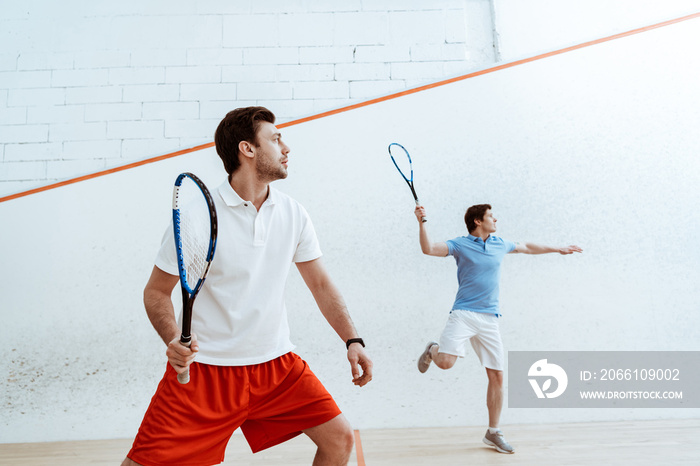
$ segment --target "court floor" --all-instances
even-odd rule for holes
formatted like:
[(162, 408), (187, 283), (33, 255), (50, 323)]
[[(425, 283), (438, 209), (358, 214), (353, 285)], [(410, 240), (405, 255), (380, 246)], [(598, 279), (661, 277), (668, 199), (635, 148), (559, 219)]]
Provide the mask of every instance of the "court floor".
[[(517, 452), (512, 455), (499, 454), (481, 442), (485, 429), (481, 427), (450, 427), (407, 429), (356, 430), (356, 448), (349, 463), (354, 466), (406, 466), (419, 465), (434, 466), (464, 464), (495, 465), (596, 465), (619, 464), (650, 465), (700, 465), (700, 419), (608, 422), (504, 426), (504, 433)], [(17, 466), (26, 465), (118, 465), (130, 447), (131, 439), (13, 444), (0, 444), (0, 464)], [(241, 435), (234, 435), (228, 445), (225, 465), (310, 465), (316, 448), (307, 437), (302, 436), (253, 456)]]

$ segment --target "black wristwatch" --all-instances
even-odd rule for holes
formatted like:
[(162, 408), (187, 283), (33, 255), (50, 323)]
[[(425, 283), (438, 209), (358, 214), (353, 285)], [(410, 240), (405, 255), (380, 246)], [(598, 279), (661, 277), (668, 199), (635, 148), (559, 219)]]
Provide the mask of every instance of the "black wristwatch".
[(362, 338), (353, 338), (346, 341), (346, 348), (349, 349), (349, 346), (353, 343), (359, 343), (364, 349), (365, 345), (364, 342)]

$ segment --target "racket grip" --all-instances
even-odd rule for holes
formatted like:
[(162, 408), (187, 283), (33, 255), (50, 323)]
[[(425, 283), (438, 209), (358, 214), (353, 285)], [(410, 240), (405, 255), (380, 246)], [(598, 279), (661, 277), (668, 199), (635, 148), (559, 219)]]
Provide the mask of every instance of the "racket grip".
[[(427, 221), (427, 217), (422, 217), (421, 220), (422, 223), (426, 223)], [(416, 206), (420, 206), (421, 205), (419, 200), (415, 198)]]
[(189, 372), (189, 368), (187, 368), (186, 371), (177, 375), (178, 382), (181, 384), (187, 384), (190, 380)]
[[(189, 367), (187, 367), (185, 371), (177, 375), (178, 382), (181, 384), (187, 384), (190, 380)], [(184, 342), (180, 341), (180, 345), (181, 344), (186, 347), (190, 347), (191, 343), (191, 340), (187, 342)]]

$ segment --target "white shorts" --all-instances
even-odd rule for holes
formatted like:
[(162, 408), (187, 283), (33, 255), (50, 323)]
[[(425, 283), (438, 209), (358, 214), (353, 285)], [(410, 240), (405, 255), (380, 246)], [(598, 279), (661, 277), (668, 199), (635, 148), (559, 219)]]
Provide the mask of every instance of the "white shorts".
[(464, 357), (466, 353), (466, 345), (469, 340), (483, 367), (504, 371), (504, 353), (499, 326), (499, 319), (496, 315), (464, 310), (452, 310), (439, 341), (439, 352), (454, 355), (460, 357)]

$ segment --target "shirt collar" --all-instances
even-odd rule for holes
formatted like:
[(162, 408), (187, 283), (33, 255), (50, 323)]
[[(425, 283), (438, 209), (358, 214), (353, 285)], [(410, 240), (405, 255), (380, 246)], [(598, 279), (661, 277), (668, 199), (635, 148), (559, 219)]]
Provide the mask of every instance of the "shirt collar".
[(476, 237), (470, 234), (468, 234), (467, 238), (472, 241), (476, 243), (480, 243), (483, 244), (487, 242), (491, 242), (493, 239), (494, 238), (493, 235), (489, 235), (489, 236), (486, 241), (486, 242), (480, 237)]
[[(220, 194), (227, 206), (232, 207), (239, 206), (249, 201), (243, 200), (232, 187), (227, 178), (218, 188)], [(275, 189), (268, 185), (268, 196), (263, 205), (267, 204), (274, 205), (278, 195), (277, 191)]]

